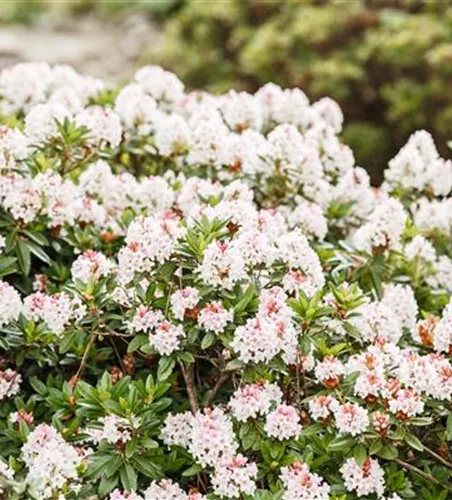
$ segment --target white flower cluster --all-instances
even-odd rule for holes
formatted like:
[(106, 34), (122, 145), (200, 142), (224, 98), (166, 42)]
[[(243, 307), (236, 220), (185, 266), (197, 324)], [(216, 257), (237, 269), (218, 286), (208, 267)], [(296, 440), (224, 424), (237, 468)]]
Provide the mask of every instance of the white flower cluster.
[(19, 392), (22, 379), (21, 375), (13, 370), (8, 369), (0, 371), (0, 401), (4, 399), (15, 395)]
[(259, 309), (256, 317), (249, 319), (245, 325), (237, 328), (231, 346), (237, 352), (239, 359), (245, 362), (269, 361), (281, 352), (286, 362), (292, 362), (296, 359), (297, 345), (297, 334), (292, 321), (293, 312), (286, 303), (287, 295), (281, 287), (274, 287), (261, 293)]
[(282, 468), (280, 477), (284, 485), (285, 489), (283, 500), (328, 500), (330, 497), (330, 486), (324, 482), (320, 476), (314, 473), (311, 473), (307, 464), (296, 462), (294, 464)]
[[(178, 164), (215, 166), (221, 177), (262, 176), (269, 180), (275, 175), (284, 175), (289, 185), (301, 189), (310, 202), (298, 197), (292, 214), (288, 214), (291, 227), (296, 226), (309, 237), (324, 239), (327, 229), (325, 212), (330, 202), (354, 203), (347, 217), (354, 223), (367, 217), (372, 208), (374, 196), (364, 170), (354, 167), (353, 153), (336, 138), (341, 129), (342, 117), (339, 107), (329, 99), (324, 99), (310, 106), (307, 97), (299, 90), (283, 90), (276, 86), (265, 86), (254, 95), (233, 92), (216, 97), (205, 94), (185, 94), (183, 85), (175, 76), (157, 67), (145, 67), (137, 72), (133, 82), (120, 91), (113, 109), (89, 104), (104, 88), (100, 82), (79, 75), (67, 66), (50, 67), (44, 64), (21, 64), (0, 73), (1, 105), (6, 114), (21, 111), (26, 113), (24, 134), (17, 129), (4, 128), (1, 135), (3, 143), (0, 165), (10, 168), (41, 144), (59, 135), (58, 123), (68, 120), (87, 129), (87, 144), (92, 148), (114, 147), (136, 135), (143, 136), (154, 135), (156, 155), (177, 160)], [(147, 207), (146, 198), (162, 209), (170, 207), (173, 195), (163, 179), (150, 177), (139, 180), (128, 174), (113, 175), (104, 160), (91, 163), (77, 182), (65, 180), (57, 173), (39, 174), (35, 177), (24, 177), (15, 174), (3, 179), (2, 204), (16, 218), (30, 222), (40, 215), (49, 215), (48, 224), (87, 222), (105, 226), (110, 222), (119, 230), (115, 217), (127, 206)], [(47, 178), (45, 184), (52, 183), (52, 190), (40, 185), (39, 177)], [(98, 183), (95, 191), (88, 189), (100, 175), (104, 182)]]
[(239, 498), (243, 495), (252, 495), (256, 489), (255, 481), (258, 471), (256, 464), (252, 463), (248, 463), (248, 459), (241, 454), (235, 456), (230, 460), (217, 467), (211, 479), (214, 491), (218, 495), (223, 498)]
[(30, 481), (37, 484), (42, 499), (53, 498), (55, 494), (65, 488), (77, 492), (81, 486), (79, 482), (79, 468), (82, 464), (84, 458), (83, 453), (79, 453), (74, 447), (65, 442), (61, 435), (58, 433), (54, 427), (44, 424), (40, 424), (29, 435), (27, 441), (22, 448), (22, 458), (28, 469), (28, 477)]
[(389, 163), (389, 167), (385, 172), (386, 187), (389, 191), (400, 187), (408, 191), (415, 190), (419, 192), (429, 191), (436, 196), (445, 196), (449, 195), (452, 189), (452, 162), (441, 159), (430, 134), (425, 131), (420, 131), (413, 134), (409, 139), (407, 143)]
[(37, 321), (41, 320), (45, 322), (49, 330), (58, 335), (62, 334), (71, 321), (77, 322), (85, 316), (86, 312), (86, 307), (78, 297), (72, 298), (64, 292), (52, 295), (47, 295), (41, 292), (37, 292), (27, 296), (24, 301), (21, 311), (24, 316), (30, 320)]
[(167, 446), (176, 445), (189, 449), (188, 450), (199, 464), (213, 468), (211, 480), (215, 493), (221, 497), (230, 498), (238, 498), (243, 494), (253, 494), (256, 488), (255, 481), (257, 474), (257, 466), (253, 463), (249, 463), (247, 458), (240, 454), (235, 454), (238, 446), (230, 418), (218, 408), (212, 409), (207, 409), (194, 415), (188, 413), (169, 415), (166, 420), (162, 433), (162, 437)]
[(199, 311), (198, 321), (199, 325), (207, 331), (211, 331), (217, 334), (221, 333), (224, 330), (228, 323), (233, 321), (233, 312), (225, 309), (218, 301), (209, 303)]
[(22, 306), (21, 298), (19, 294), (14, 287), (3, 281), (0, 281), (0, 327), (4, 326), (10, 322), (18, 319)]
[(272, 384), (264, 381), (246, 385), (236, 390), (228, 403), (234, 417), (239, 421), (244, 422), (251, 418), (255, 419), (259, 416), (267, 414), (273, 404), (277, 404), (281, 403), (282, 397), (282, 393), (280, 389), (276, 384)]
[(134, 492), (127, 493), (118, 489), (114, 490), (108, 498), (111, 500), (206, 500), (205, 496), (195, 491), (190, 491), (187, 495), (178, 484), (169, 479), (163, 479), (159, 481), (153, 481), (149, 487), (144, 492), (142, 496)]
[(281, 441), (286, 439), (297, 438), (301, 431), (302, 427), (300, 423), (300, 418), (298, 414), (297, 409), (293, 406), (282, 403), (280, 404), (266, 416), (265, 431), (269, 436)]
[(370, 458), (366, 459), (365, 463), (361, 467), (354, 458), (349, 458), (340, 469), (346, 489), (351, 492), (356, 492), (357, 497), (365, 496), (374, 493), (379, 497), (383, 496), (384, 488), (384, 473), (377, 460)]
[(238, 446), (233, 428), (231, 419), (219, 408), (207, 409), (194, 415), (186, 414), (168, 415), (163, 432), (163, 438), (166, 444), (170, 445), (174, 444), (188, 448), (188, 450), (199, 463), (204, 466), (208, 465), (214, 467), (219, 463), (223, 461), (232, 459)]
[(97, 280), (102, 277), (108, 276), (112, 268), (112, 263), (102, 253), (91, 250), (85, 252), (74, 261), (71, 271), (73, 279), (79, 280), (84, 283), (87, 283), (91, 280)]
[(164, 316), (160, 310), (153, 310), (146, 306), (140, 306), (137, 310), (133, 319), (129, 323), (130, 330), (149, 332), (149, 344), (154, 347), (157, 352), (163, 355), (168, 355), (179, 349), (181, 341), (186, 335), (181, 325), (177, 325), (169, 321), (164, 319)]
[(99, 443), (103, 440), (113, 444), (121, 443), (125, 443), (131, 440), (133, 429), (138, 427), (140, 422), (139, 418), (132, 416), (127, 419), (113, 414), (105, 417), (101, 417), (98, 421), (101, 427), (91, 428), (87, 429), (86, 431), (90, 438), (94, 443)]

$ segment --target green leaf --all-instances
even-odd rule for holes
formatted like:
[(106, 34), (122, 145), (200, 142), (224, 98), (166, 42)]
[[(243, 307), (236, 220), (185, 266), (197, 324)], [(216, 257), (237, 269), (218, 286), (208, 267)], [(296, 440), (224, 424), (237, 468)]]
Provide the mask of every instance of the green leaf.
[(17, 260), (17, 258), (12, 256), (6, 256), (8, 257), (4, 257), (0, 258), (0, 272), (2, 272), (13, 265)]
[(134, 337), (129, 344), (127, 350), (128, 353), (132, 353), (139, 349), (142, 346), (148, 342), (149, 338), (148, 336), (143, 334), (139, 334)]
[(42, 234), (37, 232), (25, 230), (24, 230), (20, 232), (24, 233), (26, 236), (37, 244), (41, 246), (45, 246), (49, 244), (49, 242), (47, 238)]
[(241, 360), (237, 359), (232, 359), (234, 360), (229, 361), (226, 366), (225, 369), (227, 371), (232, 371), (240, 369), (244, 367), (245, 366), (243, 362)]
[(16, 249), (16, 253), (18, 260), (19, 267), (22, 273), (26, 276), (29, 274), (31, 267), (31, 263), (30, 252), (29, 248), (24, 240), (19, 239)]
[(31, 253), (32, 253), (38, 258), (49, 265), (53, 264), (50, 258), (47, 254), (41, 247), (34, 243), (30, 241), (26, 243)]
[(408, 433), (407, 433), (405, 437), (405, 441), (413, 448), (419, 451), (423, 451), (424, 447), (422, 443), (415, 435)]
[(369, 449), (369, 455), (373, 455), (378, 453), (383, 447), (383, 442), (379, 439), (371, 442)]
[(63, 354), (69, 351), (74, 344), (77, 337), (77, 332), (73, 331), (66, 334), (63, 338), (59, 344), (59, 351), (62, 355)]
[(201, 343), (201, 349), (205, 350), (214, 344), (217, 338), (215, 334), (211, 332), (208, 332), (204, 337)]
[(397, 449), (394, 445), (388, 444), (375, 454), (379, 456), (380, 457), (388, 460), (392, 460), (398, 457), (398, 453)]
[(111, 477), (103, 476), (100, 482), (98, 490), (98, 494), (103, 498), (107, 496), (116, 486), (118, 482), (118, 477), (119, 476), (115, 475)]
[(188, 364), (190, 364), (195, 362), (195, 359), (193, 355), (189, 352), (181, 352), (177, 354), (178, 359), (182, 360), (183, 361)]
[(31, 377), (29, 380), (30, 384), (35, 391), (40, 395), (45, 397), (48, 393), (47, 387), (42, 381), (35, 377)]
[(129, 459), (136, 452), (138, 443), (136, 438), (134, 438), (127, 442), (125, 449), (125, 457)]
[(193, 476), (198, 474), (198, 473), (202, 472), (203, 469), (201, 465), (197, 464), (194, 464), (183, 472), (182, 475), (182, 476), (187, 477)]
[(446, 439), (451, 442), (452, 438), (452, 413), (448, 415), (446, 427)]
[(135, 491), (137, 488), (137, 475), (135, 469), (129, 463), (125, 463), (119, 471), (120, 475), (121, 482), (123, 486), (129, 493)]
[(302, 353), (305, 356), (309, 355), (309, 354), (311, 350), (311, 341), (308, 335), (304, 334), (302, 337), (300, 344)]
[(164, 381), (165, 380), (172, 374), (175, 364), (175, 359), (171, 357), (165, 356), (159, 359), (158, 367), (157, 376), (160, 381)]
[(135, 456), (132, 458), (132, 462), (137, 470), (141, 473), (150, 478), (155, 480), (159, 479), (163, 476), (163, 472), (160, 466), (156, 464), (152, 457), (146, 455), (142, 456)]
[(330, 442), (328, 446), (328, 450), (333, 451), (343, 451), (351, 448), (353, 445), (355, 441), (351, 438), (349, 437), (339, 436)]
[(367, 452), (366, 447), (362, 444), (360, 444), (354, 448), (354, 452), (353, 454), (354, 458), (361, 468), (364, 464), (367, 458)]
[(111, 463), (115, 462), (115, 455), (109, 454), (95, 453), (89, 457), (89, 461), (88, 476), (94, 478), (98, 478), (105, 474), (106, 467)]

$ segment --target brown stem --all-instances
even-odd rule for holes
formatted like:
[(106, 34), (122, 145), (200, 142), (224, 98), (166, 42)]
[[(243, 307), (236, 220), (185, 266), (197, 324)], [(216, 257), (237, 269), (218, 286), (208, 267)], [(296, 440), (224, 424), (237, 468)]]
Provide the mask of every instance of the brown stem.
[(179, 361), (179, 365), (186, 385), (186, 389), (188, 396), (191, 410), (194, 415), (199, 409), (198, 398), (196, 388), (194, 381), (194, 363), (191, 364), (186, 368), (183, 363)]
[(452, 463), (449, 462), (438, 454), (432, 450), (428, 448), (424, 445), (424, 450), (434, 458), (445, 466), (451, 469), (452, 469)]
[(436, 485), (441, 485), (442, 483), (427, 473), (413, 465), (412, 465), (397, 458), (393, 460), (407, 470), (414, 472), (421, 476), (428, 481)]
[(84, 369), (90, 352), (93, 344), (95, 340), (96, 336), (92, 334), (86, 348), (84, 353), (78, 370), (75, 376), (78, 380), (79, 379)]
[(117, 358), (122, 371), (125, 375), (126, 370), (125, 369), (124, 364), (121, 357), (119, 352), (114, 341), (112, 337), (109, 337), (109, 339), (114, 351)]
[(221, 369), (219, 377), (208, 398), (205, 404), (206, 407), (209, 407), (213, 402), (218, 392), (228, 378), (229, 374)]
[(127, 338), (131, 337), (135, 335), (133, 332), (127, 333), (117, 332), (104, 323), (99, 324), (106, 330), (106, 331), (95, 333), (100, 336), (105, 336), (105, 337), (110, 335), (120, 337)]

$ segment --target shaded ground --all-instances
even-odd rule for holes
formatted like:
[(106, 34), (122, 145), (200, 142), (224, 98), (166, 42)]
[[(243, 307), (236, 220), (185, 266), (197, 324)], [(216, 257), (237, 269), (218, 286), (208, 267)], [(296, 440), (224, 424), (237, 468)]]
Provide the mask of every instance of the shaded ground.
[(157, 27), (146, 16), (135, 13), (107, 20), (91, 15), (74, 18), (46, 16), (42, 17), (31, 26), (19, 25), (6, 25), (0, 27), (0, 68), (22, 61), (46, 61), (50, 63), (68, 63), (80, 72), (102, 78), (108, 81), (117, 82), (129, 78), (140, 63), (140, 56), (145, 46), (157, 43), (160, 37)]

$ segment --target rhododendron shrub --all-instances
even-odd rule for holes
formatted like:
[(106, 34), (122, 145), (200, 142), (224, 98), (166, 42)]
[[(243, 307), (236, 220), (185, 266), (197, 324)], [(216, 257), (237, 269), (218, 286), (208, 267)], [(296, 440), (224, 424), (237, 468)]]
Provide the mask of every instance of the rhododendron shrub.
[(396, 499), (404, 498), (447, 499), (452, 493), (450, 443), (452, 439), (452, 259), (452, 163), (440, 157), (428, 132), (418, 131), (388, 166), (383, 186), (371, 189), (366, 171), (355, 165), (352, 151), (341, 143), (342, 113), (328, 97), (313, 103), (298, 89), (284, 90), (270, 83), (253, 95), (231, 91), (223, 96), (187, 92), (178, 77), (157, 67), (143, 67), (123, 89), (113, 89), (62, 66), (20, 64), (0, 72), (0, 207), (0, 485), (2, 499), (251, 499), (255, 500)]

